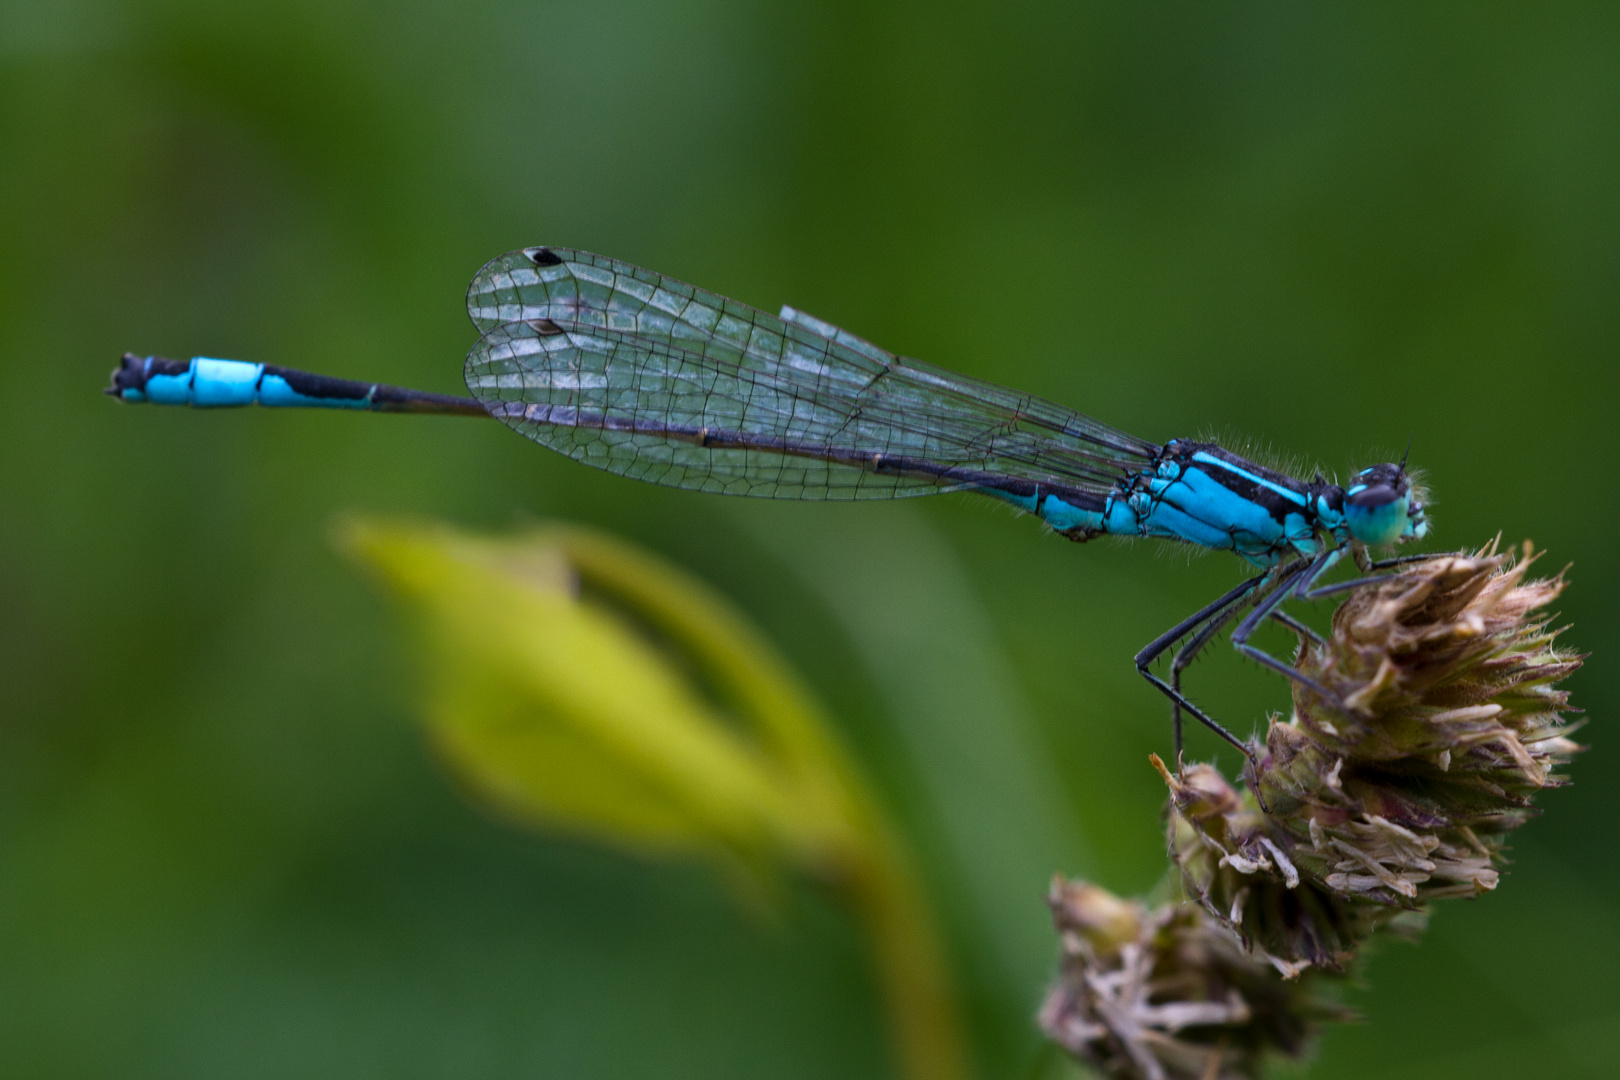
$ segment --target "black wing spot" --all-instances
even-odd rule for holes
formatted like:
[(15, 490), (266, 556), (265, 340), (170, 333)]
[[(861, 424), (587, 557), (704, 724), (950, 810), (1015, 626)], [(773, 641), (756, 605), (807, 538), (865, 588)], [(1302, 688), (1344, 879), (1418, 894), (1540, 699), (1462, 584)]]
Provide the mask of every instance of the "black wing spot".
[(543, 267), (559, 265), (563, 262), (562, 258), (546, 248), (537, 248), (526, 251), (526, 255), (535, 265)]

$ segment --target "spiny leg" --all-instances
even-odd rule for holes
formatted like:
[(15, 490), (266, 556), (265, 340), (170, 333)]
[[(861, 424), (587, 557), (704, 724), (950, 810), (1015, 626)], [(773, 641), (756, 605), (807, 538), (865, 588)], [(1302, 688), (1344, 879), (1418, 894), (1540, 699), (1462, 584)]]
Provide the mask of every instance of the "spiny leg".
[(1343, 548), (1323, 552), (1309, 563), (1289, 571), (1277, 588), (1254, 608), (1232, 634), (1232, 644), (1244, 655), (1293, 679), (1330, 701), (1337, 700), (1336, 695), (1292, 666), (1253, 645), (1248, 644), (1248, 640), (1265, 620), (1276, 613), (1283, 603), (1291, 598), (1306, 595), (1310, 585), (1337, 562), (1344, 554)]
[[(1235, 603), (1208, 622), (1178, 650), (1172, 660), (1170, 685), (1178, 692), (1182, 692), (1181, 674), (1212, 639), (1241, 612), (1243, 604)], [(1270, 617), (1296, 633), (1303, 640), (1308, 639), (1319, 645), (1323, 643), (1323, 638), (1310, 627), (1279, 609), (1271, 612)], [(1173, 699), (1172, 704), (1173, 727), (1176, 738), (1175, 746), (1179, 770), (1181, 754), (1181, 729), (1180, 706)]]
[(1207, 619), (1217, 614), (1265, 581), (1272, 573), (1268, 571), (1244, 581), (1219, 598), (1172, 627), (1146, 646), (1136, 655), (1135, 660), (1138, 668), (1149, 664), (1181, 638)]
[[(1336, 695), (1295, 668), (1247, 642), (1267, 615), (1278, 619), (1297, 631), (1307, 634), (1320, 645), (1322, 639), (1316, 633), (1277, 609), (1290, 598), (1312, 600), (1357, 589), (1386, 579), (1390, 575), (1374, 574), (1320, 588), (1313, 588), (1314, 583), (1341, 559), (1346, 550), (1342, 548), (1323, 552), (1306, 567), (1294, 575), (1289, 585), (1276, 589), (1232, 634), (1233, 645), (1242, 653), (1300, 683), (1328, 701), (1339, 702)], [(1366, 564), (1370, 570), (1426, 560), (1437, 556), (1417, 555)]]
[[(1166, 692), (1172, 702), (1172, 713), (1175, 759), (1179, 771), (1182, 746), (1181, 708), (1184, 700), (1177, 688), (1169, 687), (1147, 670), (1155, 660), (1178, 641), (1206, 621), (1236, 609), (1239, 602), (1269, 577), (1267, 572), (1247, 580), (1166, 631), (1140, 651), (1134, 661), (1139, 672), (1152, 684)], [(1197, 710), (1192, 710), (1200, 719), (1232, 742), (1232, 736)]]
[(1355, 545), (1353, 549), (1353, 559), (1358, 568), (1365, 572), (1387, 569), (1399, 566), (1450, 556), (1450, 552), (1412, 554), (1380, 560), (1371, 560), (1363, 545)]
[[(1208, 642), (1218, 635), (1242, 610), (1249, 597), (1244, 596), (1206, 622), (1204, 626), (1190, 636), (1172, 658), (1170, 684), (1177, 694), (1184, 696), (1181, 685), (1181, 675)], [(1180, 704), (1172, 697), (1172, 711), (1175, 759), (1178, 773), (1182, 763), (1183, 735)]]
[[(1357, 589), (1386, 580), (1391, 575), (1375, 573), (1315, 589), (1313, 584), (1344, 556), (1346, 548), (1339, 548), (1319, 554), (1311, 563), (1289, 575), (1289, 581), (1276, 589), (1258, 605), (1232, 634), (1233, 645), (1243, 654), (1307, 687), (1327, 701), (1343, 704), (1335, 694), (1291, 665), (1248, 643), (1248, 639), (1268, 616), (1322, 645), (1323, 639), (1311, 629), (1280, 610), (1282, 604), (1291, 599), (1313, 600)], [(1358, 548), (1354, 553), (1356, 561), (1363, 569), (1376, 571), (1445, 556), (1441, 554), (1420, 554), (1369, 562)]]
[(1280, 609), (1273, 612), (1271, 617), (1278, 622), (1299, 635), (1303, 643), (1306, 639), (1319, 646), (1325, 644), (1325, 639), (1312, 628)]
[(1454, 553), (1446, 552), (1425, 553), (1400, 556), (1382, 560), (1373, 561), (1368, 564), (1367, 569), (1372, 570), (1388, 569), (1396, 566), (1407, 565), (1439, 558), (1449, 557)]
[[(1248, 764), (1251, 777), (1257, 776), (1259, 764), (1254, 752), (1240, 739), (1179, 692), (1150, 671), (1144, 668), (1138, 670), (1148, 682), (1193, 716), (1240, 752)], [(1250, 783), (1263, 811), (1269, 812), (1257, 787)]]
[[(1302, 589), (1298, 594), (1300, 599), (1313, 600), (1340, 593), (1352, 591), (1385, 580), (1394, 575), (1375, 573), (1318, 588)], [(1398, 557), (1385, 560), (1366, 562), (1362, 569), (1376, 571), (1438, 558), (1447, 557), (1450, 553), (1430, 553)]]
[[(1164, 684), (1147, 672), (1147, 667), (1175, 643), (1197, 628), (1199, 624), (1231, 610), (1238, 610), (1238, 603), (1268, 577), (1263, 572), (1239, 584), (1215, 601), (1207, 604), (1155, 638), (1136, 655), (1136, 670), (1156, 686), (1162, 688)], [(1174, 690), (1170, 697), (1170, 721), (1174, 731), (1174, 745), (1176, 749), (1176, 769), (1181, 769), (1181, 703), (1176, 700), (1182, 691)]]
[[(1185, 709), (1242, 753), (1254, 774), (1259, 766), (1250, 748), (1186, 697), (1180, 687), (1180, 674), (1204, 647), (1241, 611), (1251, 592), (1275, 575), (1276, 586), (1262, 598), (1233, 633), (1233, 645), (1246, 655), (1303, 684), (1330, 701), (1337, 696), (1286, 663), (1247, 643), (1249, 638), (1267, 618), (1274, 619), (1301, 637), (1321, 646), (1325, 640), (1309, 626), (1287, 614), (1281, 607), (1290, 598), (1313, 599), (1380, 581), (1389, 575), (1377, 574), (1322, 589), (1312, 589), (1312, 585), (1344, 555), (1344, 548), (1325, 552), (1307, 564), (1267, 572), (1246, 581), (1166, 632), (1136, 655), (1137, 671), (1171, 700), (1177, 770), (1181, 767), (1182, 745), (1181, 709)], [(1193, 635), (1172, 658), (1171, 684), (1166, 683), (1148, 670), (1148, 665), (1188, 633)], [(1435, 555), (1412, 555), (1366, 564), (1366, 569), (1379, 570), (1440, 557)], [(1256, 787), (1255, 794), (1263, 812), (1270, 812)]]

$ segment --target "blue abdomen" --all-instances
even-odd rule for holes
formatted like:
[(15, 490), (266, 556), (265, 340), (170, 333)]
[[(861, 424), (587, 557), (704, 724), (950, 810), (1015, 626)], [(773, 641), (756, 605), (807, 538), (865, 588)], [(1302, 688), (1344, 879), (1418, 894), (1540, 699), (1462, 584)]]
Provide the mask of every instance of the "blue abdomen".
[(114, 373), (113, 392), (126, 402), (192, 406), (201, 408), (236, 407), (257, 404), (269, 407), (308, 407), (372, 409), (374, 385), (333, 379), (255, 363), (200, 357), (187, 361), (126, 355), (119, 370)]

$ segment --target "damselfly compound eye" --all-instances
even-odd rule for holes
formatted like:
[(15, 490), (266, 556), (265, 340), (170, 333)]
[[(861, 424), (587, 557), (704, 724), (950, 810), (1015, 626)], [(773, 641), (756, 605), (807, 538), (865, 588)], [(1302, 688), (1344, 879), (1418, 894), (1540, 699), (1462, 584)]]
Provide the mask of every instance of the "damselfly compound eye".
[(1406, 493), (1384, 484), (1356, 488), (1346, 496), (1345, 519), (1352, 537), (1363, 544), (1375, 546), (1392, 543), (1406, 532), (1409, 521)]

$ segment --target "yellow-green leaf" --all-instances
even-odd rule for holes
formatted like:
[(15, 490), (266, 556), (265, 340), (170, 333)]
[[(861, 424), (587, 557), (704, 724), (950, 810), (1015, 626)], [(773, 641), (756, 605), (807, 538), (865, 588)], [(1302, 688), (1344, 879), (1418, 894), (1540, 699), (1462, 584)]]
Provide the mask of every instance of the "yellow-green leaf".
[(757, 883), (792, 868), (837, 886), (871, 938), (905, 1072), (916, 1080), (960, 1080), (965, 1068), (954, 1004), (930, 913), (900, 843), (811, 697), (788, 666), (738, 611), (685, 573), (618, 540), (571, 526), (548, 526), (508, 539), (485, 539), (433, 524), (357, 519), (343, 528), (341, 543), (407, 605), (422, 633), (429, 736), (470, 793), (497, 813), (527, 825), (570, 831), (641, 853), (701, 855)]

